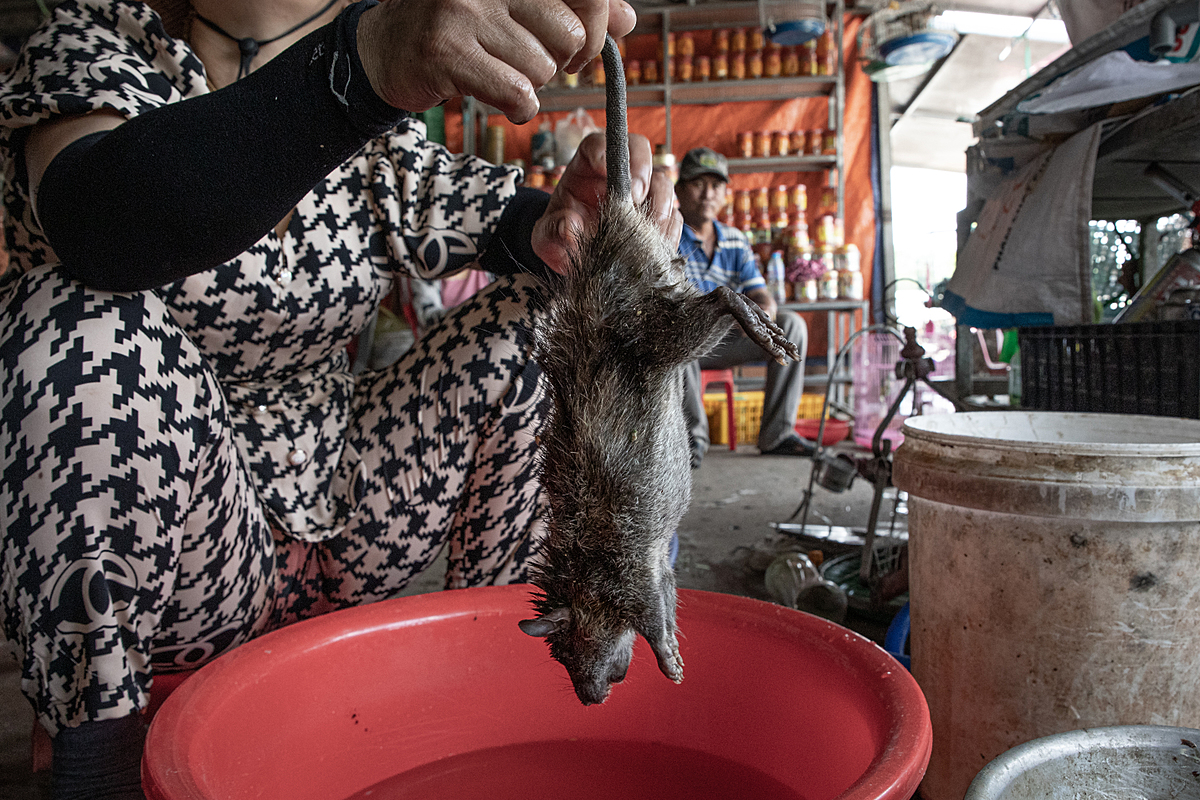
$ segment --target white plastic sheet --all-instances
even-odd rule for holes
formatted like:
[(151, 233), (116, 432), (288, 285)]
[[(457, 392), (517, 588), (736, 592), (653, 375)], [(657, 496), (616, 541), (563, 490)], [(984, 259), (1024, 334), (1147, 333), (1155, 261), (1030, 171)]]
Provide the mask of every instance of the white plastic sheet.
[(1148, 62), (1132, 59), (1126, 51), (1118, 50), (1108, 53), (1060, 77), (1041, 91), (1020, 102), (1016, 107), (1019, 112), (1034, 114), (1046, 114), (1081, 110), (1175, 91), (1200, 84), (1200, 63)]

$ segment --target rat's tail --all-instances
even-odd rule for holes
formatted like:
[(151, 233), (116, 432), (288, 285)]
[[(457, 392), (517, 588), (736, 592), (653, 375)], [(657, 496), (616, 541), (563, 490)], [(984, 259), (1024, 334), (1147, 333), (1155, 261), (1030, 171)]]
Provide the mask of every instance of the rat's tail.
[(630, 198), (631, 185), (626, 107), (626, 85), (624, 71), (618, 47), (611, 36), (606, 34), (606, 40), (601, 53), (606, 77), (606, 138), (607, 192), (609, 197)]

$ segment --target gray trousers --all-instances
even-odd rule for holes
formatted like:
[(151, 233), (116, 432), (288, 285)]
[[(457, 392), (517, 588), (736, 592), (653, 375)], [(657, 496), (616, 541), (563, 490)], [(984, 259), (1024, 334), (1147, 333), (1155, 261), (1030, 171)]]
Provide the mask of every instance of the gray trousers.
[[(700, 384), (700, 370), (705, 369), (725, 369), (748, 363), (766, 361), (767, 368), (762, 419), (757, 444), (761, 452), (772, 449), (794, 434), (794, 426), (803, 390), (805, 372), (803, 359), (783, 365), (778, 364), (759, 346), (743, 334), (737, 326), (709, 355), (687, 365), (684, 370), (684, 411), (695, 451), (702, 457), (710, 445), (708, 423), (703, 404), (703, 388)], [(781, 309), (777, 315), (776, 322), (803, 355), (807, 351), (807, 326), (797, 313)]]

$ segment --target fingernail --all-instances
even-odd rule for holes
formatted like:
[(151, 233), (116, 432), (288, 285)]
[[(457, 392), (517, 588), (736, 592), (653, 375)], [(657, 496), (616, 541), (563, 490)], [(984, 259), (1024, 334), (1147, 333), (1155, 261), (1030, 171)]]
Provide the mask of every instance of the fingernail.
[(565, 250), (569, 248), (569, 244), (574, 240), (575, 232), (575, 228), (568, 220), (564, 219), (558, 221), (555, 226), (556, 230), (556, 235), (561, 242)]

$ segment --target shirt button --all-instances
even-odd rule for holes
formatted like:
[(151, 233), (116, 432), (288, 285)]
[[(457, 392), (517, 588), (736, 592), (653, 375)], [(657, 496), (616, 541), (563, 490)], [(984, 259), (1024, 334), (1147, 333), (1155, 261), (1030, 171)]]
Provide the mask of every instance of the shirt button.
[(266, 405), (261, 405), (256, 406), (256, 411), (261, 414), (267, 412), (268, 408)]
[(291, 282), (293, 278), (293, 272), (289, 269), (284, 269), (279, 274), (276, 281), (281, 285), (285, 285)]
[(287, 458), (289, 464), (293, 466), (301, 466), (307, 459), (307, 455), (305, 451), (301, 449), (297, 449), (290, 452)]

